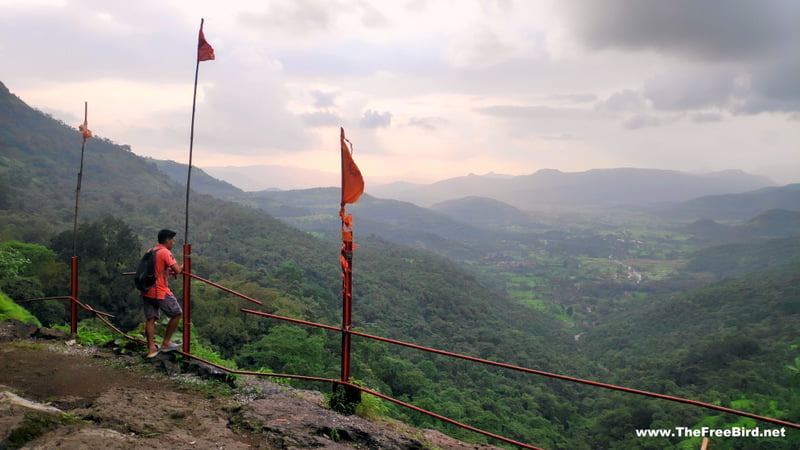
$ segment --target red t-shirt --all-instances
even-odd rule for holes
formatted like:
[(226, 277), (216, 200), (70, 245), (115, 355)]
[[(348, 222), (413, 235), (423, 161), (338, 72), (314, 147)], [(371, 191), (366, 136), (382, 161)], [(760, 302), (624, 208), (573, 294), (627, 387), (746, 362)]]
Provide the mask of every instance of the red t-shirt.
[(168, 295), (173, 295), (168, 283), (168, 277), (171, 272), (169, 268), (177, 263), (171, 251), (161, 244), (159, 244), (153, 248), (158, 251), (155, 254), (155, 266), (156, 282), (150, 289), (142, 293), (143, 296), (162, 300)]

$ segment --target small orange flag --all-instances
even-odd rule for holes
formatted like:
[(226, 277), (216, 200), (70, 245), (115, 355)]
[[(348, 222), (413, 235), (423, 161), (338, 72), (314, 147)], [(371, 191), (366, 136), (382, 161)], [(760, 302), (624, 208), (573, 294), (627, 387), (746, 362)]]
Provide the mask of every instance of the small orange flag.
[(199, 33), (198, 44), (198, 61), (214, 60), (215, 58), (214, 50), (206, 40), (204, 36), (203, 29), (203, 22), (201, 19), (201, 24)]
[(341, 207), (348, 203), (356, 203), (364, 191), (364, 181), (361, 172), (355, 163), (352, 158), (352, 144), (345, 138), (345, 134), (343, 128), (341, 128), (341, 159), (342, 181), (342, 190)]
[(92, 132), (88, 128), (88, 124), (86, 120), (85, 122), (78, 127), (80, 132), (82, 133), (83, 139), (84, 141), (88, 138), (93, 136)]

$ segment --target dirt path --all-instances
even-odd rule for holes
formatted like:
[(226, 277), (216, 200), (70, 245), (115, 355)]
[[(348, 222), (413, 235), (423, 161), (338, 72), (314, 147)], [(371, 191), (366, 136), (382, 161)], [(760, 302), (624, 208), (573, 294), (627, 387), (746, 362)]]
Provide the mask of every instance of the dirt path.
[(70, 345), (62, 340), (0, 340), (0, 448), (63, 449), (105, 448), (114, 449), (172, 448), (177, 449), (276, 449), (297, 448), (344, 449), (478, 449), (497, 448), (460, 442), (432, 430), (417, 430), (398, 423), (379, 425), (356, 416), (344, 416), (322, 407), (322, 394), (315, 391), (303, 391), (272, 383), (262, 378), (239, 378), (236, 389), (212, 389), (207, 381), (200, 382), (195, 375), (167, 376), (161, 368), (172, 363), (173, 355), (159, 355), (160, 361), (147, 362), (138, 356), (120, 356), (108, 350)]

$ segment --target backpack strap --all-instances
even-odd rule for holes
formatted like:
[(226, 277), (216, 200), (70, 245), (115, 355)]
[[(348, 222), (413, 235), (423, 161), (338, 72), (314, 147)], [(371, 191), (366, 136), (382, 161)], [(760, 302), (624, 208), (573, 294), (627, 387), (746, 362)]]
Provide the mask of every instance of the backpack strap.
[[(158, 275), (159, 273), (157, 269), (157, 265), (158, 261), (157, 256), (157, 252), (163, 249), (163, 247), (160, 248), (154, 247), (149, 250), (154, 253), (153, 254), (154, 275), (156, 276), (156, 280), (158, 279)], [(166, 266), (162, 272), (166, 272), (168, 268)]]

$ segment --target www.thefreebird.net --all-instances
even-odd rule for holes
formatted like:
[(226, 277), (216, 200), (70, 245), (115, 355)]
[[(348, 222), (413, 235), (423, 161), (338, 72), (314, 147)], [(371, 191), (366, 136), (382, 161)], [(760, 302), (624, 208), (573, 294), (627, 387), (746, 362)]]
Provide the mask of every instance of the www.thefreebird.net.
[(675, 428), (653, 429), (635, 429), (636, 437), (683, 437), (687, 438), (700, 437), (705, 437), (712, 438), (717, 437), (750, 438), (759, 438), (786, 437), (786, 428), (735, 427), (720, 429), (708, 427), (691, 428), (687, 427), (673, 427)]

